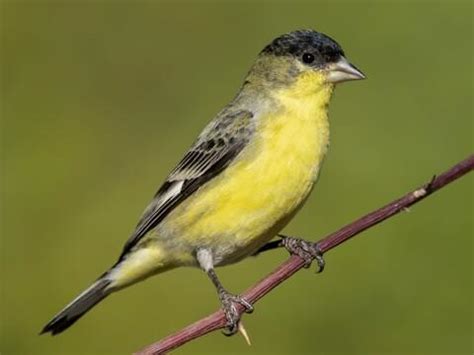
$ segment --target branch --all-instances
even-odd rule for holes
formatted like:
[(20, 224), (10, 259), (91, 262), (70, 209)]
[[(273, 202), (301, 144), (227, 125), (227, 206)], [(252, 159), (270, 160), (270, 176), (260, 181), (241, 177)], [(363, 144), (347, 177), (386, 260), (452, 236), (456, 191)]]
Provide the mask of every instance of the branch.
[[(474, 169), (474, 154), (455, 165), (450, 169), (438, 176), (434, 176), (430, 182), (375, 211), (349, 224), (337, 231), (320, 240), (318, 244), (323, 254), (365, 230), (391, 217), (423, 199)], [(163, 354), (199, 337), (211, 332), (225, 327), (226, 321), (224, 313), (220, 310), (153, 344), (136, 353), (140, 355), (154, 355)], [(297, 256), (292, 256), (267, 276), (243, 294), (244, 298), (253, 304), (298, 271), (304, 266), (303, 260)], [(240, 313), (244, 311), (243, 306), (237, 305)]]

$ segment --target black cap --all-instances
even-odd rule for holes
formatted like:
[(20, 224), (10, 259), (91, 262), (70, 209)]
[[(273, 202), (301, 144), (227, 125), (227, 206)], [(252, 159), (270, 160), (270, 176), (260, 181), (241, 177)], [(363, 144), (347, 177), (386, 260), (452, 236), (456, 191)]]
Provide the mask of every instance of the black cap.
[(312, 30), (298, 30), (283, 35), (275, 39), (260, 52), (264, 54), (279, 56), (289, 56), (296, 57), (304, 63), (311, 66), (320, 67), (326, 64), (338, 61), (344, 54), (343, 50), (337, 42), (325, 34)]

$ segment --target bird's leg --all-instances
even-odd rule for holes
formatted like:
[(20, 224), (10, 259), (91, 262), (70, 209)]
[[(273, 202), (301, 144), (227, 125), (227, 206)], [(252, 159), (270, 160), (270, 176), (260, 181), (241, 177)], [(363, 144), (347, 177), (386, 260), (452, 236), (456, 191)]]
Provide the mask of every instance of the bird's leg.
[(323, 254), (317, 243), (305, 241), (305, 240), (298, 238), (281, 235), (277, 235), (282, 239), (280, 240), (272, 241), (262, 246), (254, 255), (258, 255), (260, 253), (282, 247), (285, 247), (291, 255), (297, 255), (305, 261), (305, 268), (308, 268), (311, 264), (313, 260), (316, 260), (318, 264), (318, 271), (319, 273), (323, 271), (325, 266), (325, 262), (323, 256)]
[(305, 268), (309, 268), (313, 260), (316, 260), (318, 267), (318, 273), (323, 272), (325, 265), (325, 261), (323, 257), (323, 253), (319, 247), (318, 243), (310, 242), (304, 240), (299, 238), (289, 237), (279, 235), (282, 237), (282, 241), (283, 246), (287, 249), (290, 254), (298, 256), (304, 260), (305, 264)]
[(253, 312), (253, 306), (246, 300), (243, 297), (229, 293), (222, 285), (217, 276), (214, 269), (210, 269), (207, 273), (210, 278), (214, 284), (218, 293), (222, 306), (224, 312), (227, 320), (226, 329), (223, 333), (228, 336), (232, 335), (236, 333), (238, 329), (238, 324), (240, 320), (241, 316), (237, 310), (236, 305), (237, 303), (242, 305), (247, 313)]
[(278, 240), (275, 240), (268, 242), (262, 246), (255, 252), (251, 255), (253, 256), (256, 256), (262, 253), (267, 251), (272, 250), (283, 247), (282, 239)]
[(253, 312), (253, 306), (241, 296), (232, 294), (225, 289), (219, 279), (214, 269), (211, 252), (206, 249), (200, 249), (197, 253), (197, 259), (201, 267), (204, 269), (216, 288), (224, 312), (227, 320), (226, 329), (223, 333), (228, 336), (235, 334), (238, 330), (238, 326), (241, 316), (236, 307), (236, 304), (240, 304), (244, 307), (246, 312), (249, 313)]

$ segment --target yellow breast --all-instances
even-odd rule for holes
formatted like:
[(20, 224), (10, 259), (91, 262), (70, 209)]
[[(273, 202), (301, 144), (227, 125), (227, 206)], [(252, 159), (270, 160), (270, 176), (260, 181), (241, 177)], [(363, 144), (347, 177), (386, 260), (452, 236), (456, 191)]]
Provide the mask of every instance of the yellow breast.
[(162, 231), (176, 236), (191, 245), (204, 246), (224, 249), (233, 258), (254, 249), (272, 237), (284, 226), (306, 199), (311, 190), (316, 179), (329, 142), (329, 127), (327, 117), (327, 107), (333, 87), (321, 86), (316, 91), (313, 78), (302, 78), (292, 88), (280, 91), (273, 97), (278, 106), (274, 112), (258, 118), (256, 132), (250, 144), (226, 170), (196, 192), (173, 211), (164, 221)]

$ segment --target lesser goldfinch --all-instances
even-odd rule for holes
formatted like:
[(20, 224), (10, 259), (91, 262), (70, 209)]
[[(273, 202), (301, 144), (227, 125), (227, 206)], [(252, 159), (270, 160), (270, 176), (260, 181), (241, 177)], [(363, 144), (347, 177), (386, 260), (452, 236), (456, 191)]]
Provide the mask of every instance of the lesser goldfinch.
[[(299, 30), (277, 37), (260, 52), (236, 96), (206, 127), (160, 188), (144, 212), (134, 232), (126, 243), (117, 262), (60, 312), (43, 328), (42, 333), (50, 332), (54, 335), (68, 328), (95, 305), (112, 293), (155, 274), (181, 266), (195, 266), (204, 270), (215, 286), (227, 319), (227, 330), (229, 334), (236, 332), (240, 317), (235, 306), (239, 302), (250, 312), (253, 306), (240, 296), (229, 293), (222, 285), (215, 272), (214, 267), (230, 264), (269, 248), (267, 243), (286, 225), (306, 201), (318, 177), (329, 143), (328, 106), (335, 84), (346, 81), (364, 79), (364, 74), (347, 61), (341, 46), (327, 35), (311, 30)], [(322, 268), (323, 261), (317, 245), (299, 239), (283, 237), (277, 244), (301, 256), (310, 264), (315, 257)]]

